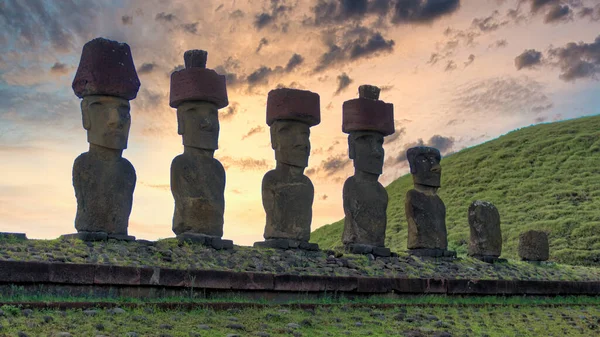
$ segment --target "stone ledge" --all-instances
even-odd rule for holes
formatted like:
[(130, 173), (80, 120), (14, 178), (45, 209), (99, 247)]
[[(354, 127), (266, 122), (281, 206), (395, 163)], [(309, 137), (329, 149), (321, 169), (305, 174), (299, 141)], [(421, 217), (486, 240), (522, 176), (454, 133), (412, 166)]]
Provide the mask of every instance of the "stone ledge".
[(217, 250), (228, 249), (234, 249), (233, 241), (220, 238), (220, 237), (206, 235), (202, 234), (192, 233), (183, 233), (176, 236), (178, 240), (183, 241), (209, 246)]
[(344, 248), (347, 253), (356, 254), (372, 254), (379, 257), (390, 257), (392, 253), (389, 248), (384, 247), (380, 247), (364, 244), (347, 244)]
[(27, 240), (27, 238), (25, 233), (20, 233), (4, 232), (0, 232), (0, 239), (10, 239), (23, 240)]
[(111, 239), (122, 241), (134, 241), (136, 240), (135, 236), (131, 236), (126, 234), (108, 234), (105, 232), (88, 232), (83, 231), (75, 233), (61, 235), (59, 239), (79, 239), (83, 241), (105, 241)]
[(411, 255), (421, 257), (436, 257), (453, 259), (456, 258), (456, 253), (455, 251), (451, 251), (444, 249), (435, 249), (421, 248), (419, 249), (410, 249), (406, 252)]
[(253, 246), (256, 248), (264, 248), (287, 249), (300, 249), (312, 251), (318, 251), (319, 247), (318, 244), (295, 240), (287, 239), (268, 239), (264, 241), (255, 242)]
[(466, 295), (600, 295), (600, 281), (546, 281), (439, 279), (418, 279), (371, 277), (349, 277), (281, 274), (203, 270), (181, 270), (161, 268), (113, 266), (107, 265), (52, 263), (9, 261), (0, 261), (0, 285), (20, 284), (37, 286), (41, 284), (45, 286), (100, 286), (117, 288), (124, 287), (131, 289), (204, 289), (208, 291), (258, 291), (292, 293), (332, 293), (363, 294), (433, 294)]

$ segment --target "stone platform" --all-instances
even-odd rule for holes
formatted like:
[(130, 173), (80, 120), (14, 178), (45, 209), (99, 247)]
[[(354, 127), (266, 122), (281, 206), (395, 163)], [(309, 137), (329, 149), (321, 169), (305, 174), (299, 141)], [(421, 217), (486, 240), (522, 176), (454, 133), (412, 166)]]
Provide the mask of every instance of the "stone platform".
[(224, 239), (214, 236), (210, 236), (201, 234), (189, 233), (185, 233), (177, 235), (177, 239), (181, 241), (185, 241), (193, 243), (201, 244), (207, 246), (209, 246), (217, 250), (226, 249), (233, 249), (233, 241), (231, 240)]
[(108, 234), (105, 232), (87, 232), (81, 231), (81, 232), (70, 234), (61, 235), (60, 238), (63, 239), (79, 239), (83, 241), (105, 241), (111, 239), (122, 241), (134, 241), (136, 240), (135, 236), (115, 234)]
[(10, 239), (23, 240), (27, 240), (27, 238), (25, 233), (20, 233), (4, 232), (0, 232), (0, 239)]
[(254, 243), (253, 247), (258, 248), (264, 248), (287, 249), (300, 249), (312, 251), (318, 251), (319, 249), (318, 244), (288, 239), (268, 239), (268, 240), (256, 242)]
[(473, 255), (471, 257), (487, 263), (492, 263), (490, 264), (497, 263), (506, 263), (507, 261), (506, 259), (500, 258), (496, 256), (484, 255)]
[(345, 252), (353, 254), (372, 254), (379, 257), (388, 257), (392, 254), (389, 248), (384, 247), (380, 247), (363, 244), (349, 244), (345, 246)]
[(414, 256), (423, 257), (433, 257), (452, 258), (456, 258), (456, 252), (443, 249), (408, 249), (407, 253)]

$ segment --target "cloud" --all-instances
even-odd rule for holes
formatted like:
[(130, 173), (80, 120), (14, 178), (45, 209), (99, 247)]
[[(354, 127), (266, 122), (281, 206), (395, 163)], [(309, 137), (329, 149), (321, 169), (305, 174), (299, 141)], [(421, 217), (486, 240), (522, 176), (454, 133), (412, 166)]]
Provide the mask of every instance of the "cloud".
[(132, 25), (133, 21), (133, 17), (128, 15), (123, 15), (121, 18), (123, 26), (124, 25)]
[(246, 133), (246, 134), (242, 136), (242, 140), (243, 140), (255, 134), (260, 133), (264, 131), (264, 127), (260, 125), (257, 126), (252, 128)]
[(536, 12), (545, 7), (545, 6), (554, 5), (559, 3), (559, 0), (525, 0), (530, 2), (531, 4), (531, 12)]
[(58, 62), (57, 62), (51, 67), (50, 71), (55, 74), (62, 75), (68, 74), (70, 70), (69, 68), (66, 64)]
[(467, 67), (473, 63), (475, 59), (475, 55), (471, 54), (470, 54), (467, 61), (465, 63), (464, 61), (464, 66)]
[(321, 162), (318, 171), (324, 171), (328, 177), (339, 172), (343, 171), (345, 167), (352, 163), (347, 154), (341, 154), (336, 156), (331, 156), (325, 160)]
[(557, 66), (561, 71), (559, 78), (567, 82), (585, 78), (592, 79), (597, 79), (597, 75), (600, 71), (600, 34), (593, 42), (589, 43), (581, 42), (577, 43), (573, 42), (569, 43), (562, 47), (548, 49), (548, 57), (551, 61), (553, 66)]
[(193, 34), (197, 34), (198, 30), (198, 23), (196, 22), (197, 23), (193, 23), (181, 24), (180, 26), (183, 31)]
[[(255, 28), (259, 30), (274, 23), (288, 11), (289, 11), (294, 7), (283, 4), (286, 1), (280, 0), (270, 0), (271, 4), (270, 11), (257, 14), (253, 23)], [(282, 29), (285, 31), (285, 28)], [(282, 27), (286, 27), (285, 25)]]
[(544, 19), (544, 23), (553, 23), (563, 21), (568, 21), (572, 19), (572, 11), (568, 5), (556, 5), (551, 8), (547, 13)]
[(593, 8), (591, 7), (582, 7), (577, 14), (579, 18), (587, 18), (591, 21), (600, 21), (600, 3)]
[(295, 68), (304, 62), (304, 58), (300, 55), (296, 53), (295, 52), (288, 62), (285, 68), (286, 73), (287, 72), (290, 72)]
[(451, 14), (460, 8), (460, 0), (397, 0), (393, 10), (394, 12), (392, 19), (392, 23), (398, 24), (403, 23), (430, 23), (443, 16)]
[(237, 9), (229, 14), (229, 18), (232, 19), (238, 19), (238, 20), (244, 17), (245, 15), (245, 13), (241, 10)]
[(430, 138), (427, 142), (424, 142), (422, 138), (417, 139), (415, 142), (407, 143), (399, 150), (399, 154), (394, 158), (390, 158), (386, 160), (386, 164), (388, 162), (392, 165), (402, 163), (406, 163), (407, 159), (406, 152), (409, 148), (420, 146), (424, 146), (433, 147), (439, 150), (441, 154), (446, 154), (451, 150), (455, 143), (455, 139), (452, 137), (447, 137), (436, 134)]
[(526, 68), (531, 68), (541, 64), (542, 53), (533, 49), (528, 49), (530, 50), (526, 50), (515, 58), (515, 67), (519, 70)]
[[(406, 133), (406, 129), (405, 127), (401, 127), (401, 128), (396, 127), (395, 132), (391, 135), (388, 136), (384, 138), (384, 144), (388, 144), (396, 141), (402, 138)], [(395, 120), (395, 124), (398, 124), (397, 120), (396, 122)]]
[(503, 39), (502, 40), (498, 40), (489, 46), (488, 48), (497, 48), (497, 49), (506, 47), (508, 44), (507, 40)]
[(326, 41), (327, 51), (321, 55), (314, 70), (315, 72), (319, 72), (331, 67), (360, 59), (366, 59), (387, 53), (391, 53), (394, 49), (395, 42), (392, 40), (387, 40), (382, 36), (380, 32), (372, 31), (363, 27), (359, 27), (347, 32), (340, 42)]
[(497, 21), (500, 14), (496, 9), (491, 15), (483, 18), (477, 18), (473, 19), (472, 23), (472, 27), (476, 27), (483, 32), (491, 32), (496, 30), (503, 26), (508, 24), (508, 21)]
[(244, 158), (236, 158), (228, 156), (225, 156), (218, 159), (222, 164), (226, 170), (230, 168), (237, 168), (243, 170), (252, 170), (265, 171), (271, 168), (271, 165), (267, 164), (266, 159), (259, 160), (248, 157)]
[(219, 111), (219, 119), (222, 120), (228, 120), (234, 117), (239, 111), (239, 103), (235, 102), (230, 102), (229, 106)]
[(447, 72), (455, 70), (457, 67), (456, 63), (453, 60), (449, 60), (446, 65), (445, 70)]
[(171, 22), (175, 20), (176, 18), (176, 16), (174, 14), (170, 13), (161, 12), (157, 14), (156, 13), (155, 19), (156, 21), (163, 22)]
[(143, 63), (142, 66), (137, 69), (137, 73), (140, 75), (143, 75), (152, 73), (157, 67), (158, 66), (154, 63)]
[(265, 38), (263, 37), (260, 41), (258, 46), (256, 50), (256, 53), (259, 53), (261, 49), (265, 46), (269, 44), (269, 41)]
[(337, 77), (338, 86), (337, 88), (334, 95), (338, 95), (339, 94), (350, 85), (353, 81), (345, 72), (338, 76)]
[(328, 199), (328, 195), (326, 194), (324, 194), (320, 196), (319, 199), (322, 200), (326, 200)]
[(464, 85), (457, 86), (452, 94), (453, 98), (451, 102), (451, 110), (456, 111), (455, 116), (457, 119), (466, 118), (478, 118), (487, 119), (500, 116), (522, 116), (528, 114), (535, 114), (534, 107), (541, 106), (545, 106), (552, 103), (544, 92), (544, 86), (539, 82), (523, 76), (524, 77), (497, 77), (472, 81)]

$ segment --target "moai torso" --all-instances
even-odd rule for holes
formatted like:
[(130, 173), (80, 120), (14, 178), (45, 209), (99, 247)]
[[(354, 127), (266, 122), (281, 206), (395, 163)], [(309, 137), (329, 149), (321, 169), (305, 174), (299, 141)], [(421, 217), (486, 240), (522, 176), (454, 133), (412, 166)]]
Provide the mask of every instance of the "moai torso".
[(343, 204), (345, 216), (342, 240), (344, 244), (353, 243), (384, 247), (385, 235), (387, 221), (387, 214), (388, 194), (384, 187), (377, 181), (359, 181), (353, 176), (346, 180), (343, 189)]
[(308, 241), (310, 237), (310, 229), (312, 218), (312, 207), (314, 196), (314, 188), (310, 179), (304, 175), (293, 176), (276, 170), (272, 170), (266, 173), (262, 182), (262, 197), (266, 215), (265, 239), (289, 239), (301, 241)]
[(424, 248), (431, 249), (447, 249), (447, 234), (445, 222), (446, 210), (444, 203), (437, 194), (428, 194), (412, 189), (407, 192), (405, 203), (405, 209), (408, 226), (408, 240), (407, 249), (420, 249)]
[(175, 202), (175, 208), (173, 220), (173, 231), (177, 234), (189, 232), (221, 237), (223, 233), (223, 219), (225, 203), (224, 199), (225, 179), (225, 170), (219, 161), (213, 158), (204, 156), (194, 156), (185, 153), (174, 158), (171, 167), (171, 187)]
[(502, 248), (502, 238), (500, 224), (500, 216), (496, 207), (491, 203), (483, 201), (475, 201), (470, 206), (468, 210), (468, 220), (470, 227), (470, 239), (468, 251), (469, 256), (479, 256), (500, 257)]
[(128, 222), (132, 207), (134, 190), (136, 182), (136, 175), (133, 165), (126, 159), (121, 157), (110, 160), (103, 159), (89, 152), (82, 154), (75, 160), (73, 168), (73, 182), (77, 203), (77, 210), (75, 224), (77, 231), (94, 232), (105, 232), (109, 234), (127, 234)]

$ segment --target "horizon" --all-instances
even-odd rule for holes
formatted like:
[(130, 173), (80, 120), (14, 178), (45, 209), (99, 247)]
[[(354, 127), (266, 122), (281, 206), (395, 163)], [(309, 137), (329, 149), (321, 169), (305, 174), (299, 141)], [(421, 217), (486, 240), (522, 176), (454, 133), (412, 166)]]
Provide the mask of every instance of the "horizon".
[(265, 117), (267, 92), (280, 86), (308, 90), (320, 94), (321, 124), (311, 128), (311, 154), (305, 174), (312, 180), (315, 190), (311, 231), (344, 218), (341, 189), (345, 179), (353, 174), (353, 165), (348, 157), (347, 136), (341, 129), (342, 102), (358, 97), (358, 85), (369, 84), (382, 88), (380, 99), (394, 105), (395, 133), (385, 138), (384, 172), (379, 181), (385, 186), (409, 172), (404, 151), (415, 144), (437, 147), (444, 156), (493, 140), (514, 130), (533, 125), (600, 114), (598, 75), (600, 71), (600, 4), (592, 0), (457, 0), (401, 2), (397, 0), (311, 1), (264, 0), (255, 6), (245, 2), (134, 0), (109, 2), (19, 0), (0, 2), (0, 154), (3, 168), (0, 178), (0, 231), (27, 233), (28, 238), (52, 238), (74, 232), (76, 202), (71, 178), (73, 160), (89, 147), (81, 121), (80, 101), (70, 88), (84, 44), (96, 36), (129, 44), (141, 84), (137, 98), (130, 101), (132, 119), (128, 147), (123, 154), (136, 168), (137, 180), (128, 233), (142, 240), (175, 237), (171, 229), (174, 204), (169, 185), (171, 159), (183, 152), (174, 111), (168, 104), (170, 73), (183, 64), (183, 53), (191, 48), (208, 51), (207, 67), (227, 76), (229, 106), (219, 111), (221, 131), (216, 157), (226, 169), (224, 238), (244, 246), (263, 239), (265, 221), (260, 185), (263, 175), (276, 166)]

